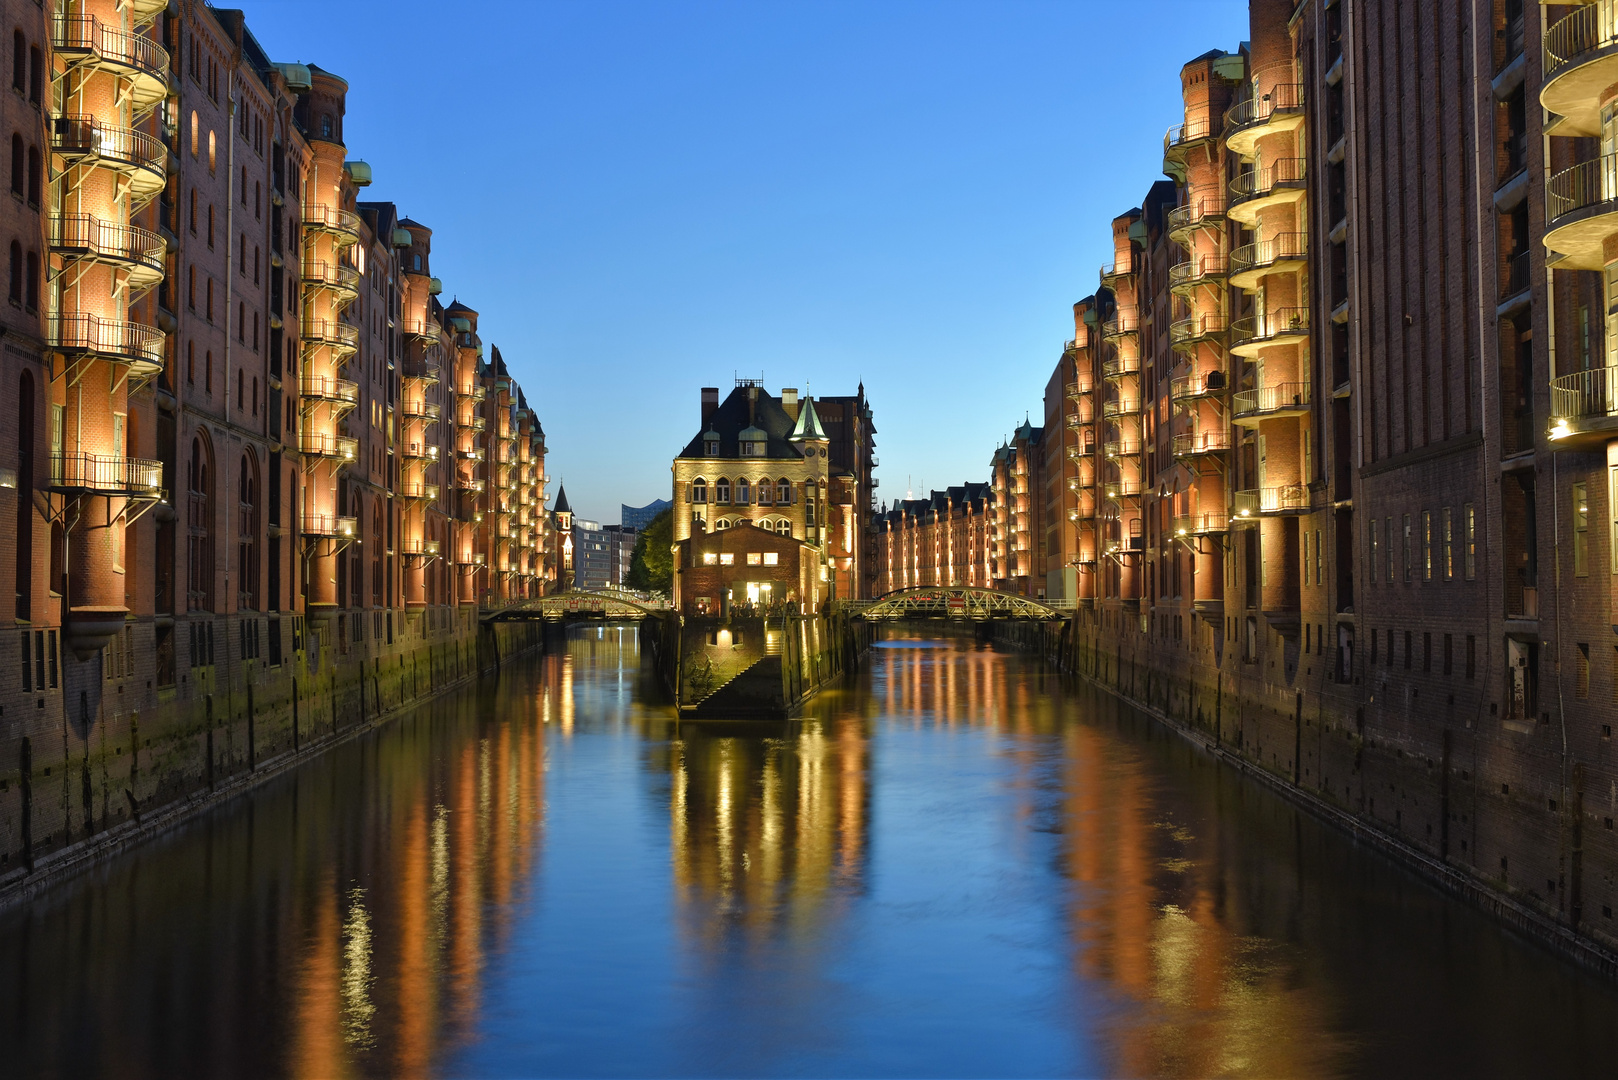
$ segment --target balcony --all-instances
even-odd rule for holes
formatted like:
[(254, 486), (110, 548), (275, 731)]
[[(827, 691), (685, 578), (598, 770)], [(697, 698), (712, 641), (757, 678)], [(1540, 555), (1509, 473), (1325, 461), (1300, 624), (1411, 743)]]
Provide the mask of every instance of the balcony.
[(357, 454), (357, 439), (329, 433), (304, 429), (300, 434), (300, 450), (306, 455), (348, 461), (354, 460)]
[(431, 320), (416, 319), (418, 320), (405, 320), (402, 329), (405, 336), (429, 343), (438, 343), (443, 329), (436, 323)]
[(1188, 236), (1198, 228), (1222, 229), (1226, 214), (1225, 202), (1221, 197), (1199, 199), (1170, 209), (1166, 217), (1166, 231), (1171, 241), (1189, 247)]
[(1263, 241), (1240, 246), (1231, 252), (1229, 278), (1231, 286), (1253, 290), (1267, 274), (1299, 270), (1305, 267), (1307, 259), (1307, 235), (1303, 233), (1283, 233)]
[(92, 357), (130, 366), (131, 375), (141, 379), (152, 377), (162, 371), (164, 334), (157, 328), (136, 323), (102, 319), (92, 314), (62, 314), (49, 317), (47, 332), (50, 345), (63, 353)]
[(344, 246), (358, 241), (360, 233), (360, 218), (355, 212), (340, 208), (318, 204), (305, 204), (302, 209), (302, 221), (306, 232), (324, 233), (336, 237)]
[(1183, 161), (1187, 153), (1193, 148), (1209, 141), (1219, 134), (1218, 127), (1210, 116), (1201, 116), (1189, 118), (1185, 123), (1171, 127), (1166, 131), (1164, 139), (1164, 158), (1171, 161)]
[(1176, 320), (1170, 327), (1170, 346), (1177, 350), (1192, 350), (1199, 344), (1209, 341), (1216, 341), (1224, 335), (1226, 328), (1226, 316), (1221, 313), (1209, 313)]
[(138, 227), (112, 224), (88, 215), (52, 215), (49, 220), (50, 251), (66, 260), (85, 260), (110, 264), (126, 271), (130, 288), (138, 291), (152, 288), (161, 281), (165, 271), (166, 243), (159, 234)]
[(440, 380), (439, 366), (434, 363), (429, 363), (422, 359), (407, 360), (402, 364), (401, 375), (404, 379), (418, 380), (426, 384), (437, 384)]
[(1306, 382), (1288, 382), (1236, 393), (1232, 401), (1232, 418), (1235, 423), (1246, 426), (1255, 426), (1262, 421), (1286, 417), (1305, 415), (1310, 409), (1310, 385)]
[(463, 393), (469, 400), (475, 403), (481, 402), (486, 399), (487, 393), (487, 389), (480, 383), (474, 383), (467, 389)]
[(439, 557), (441, 549), (441, 542), (437, 540), (407, 539), (401, 543), (401, 554), (408, 558), (414, 558), (426, 560)]
[(1118, 312), (1111, 318), (1102, 323), (1102, 335), (1105, 340), (1114, 341), (1133, 336), (1139, 331), (1139, 318), (1136, 312)]
[(1309, 336), (1309, 309), (1305, 307), (1285, 307), (1275, 309), (1264, 314), (1245, 317), (1232, 322), (1230, 352), (1236, 355), (1248, 357), (1258, 356), (1264, 348), (1274, 345), (1305, 343)]
[(358, 351), (359, 329), (354, 326), (334, 320), (320, 319), (303, 319), (299, 327), (301, 340), (306, 354), (317, 348), (326, 347), (343, 356), (351, 355)]
[(1201, 373), (1176, 377), (1170, 381), (1170, 399), (1177, 404), (1222, 394), (1228, 385), (1225, 372), (1221, 370), (1214, 370)]
[(400, 444), (400, 452), (402, 457), (408, 461), (432, 463), (438, 460), (440, 449), (438, 445), (419, 441), (405, 441)]
[(482, 463), (485, 459), (485, 452), (481, 447), (463, 448), (457, 452), (459, 457), (463, 460)]
[(1066, 383), (1065, 388), (1065, 395), (1070, 398), (1076, 398), (1093, 392), (1093, 380), (1090, 374), (1086, 372), (1081, 374), (1073, 380)]
[(1223, 428), (1208, 429), (1174, 435), (1172, 442), (1172, 453), (1175, 458), (1186, 459), (1209, 455), (1222, 454), (1231, 449), (1232, 443), (1231, 431)]
[(1133, 278), (1135, 271), (1132, 261), (1122, 261), (1104, 265), (1100, 268), (1099, 276), (1102, 287), (1115, 290), (1128, 279)]
[(1200, 287), (1222, 284), (1229, 267), (1229, 261), (1225, 255), (1202, 255), (1171, 266), (1168, 275), (1169, 287), (1172, 292), (1189, 293)]
[(1136, 355), (1119, 355), (1115, 354), (1103, 361), (1102, 367), (1103, 377), (1109, 380), (1115, 379), (1130, 375), (1138, 374), (1140, 370), (1140, 357)]
[(160, 461), (121, 456), (80, 453), (52, 453), (50, 487), (59, 490), (150, 499), (162, 499), (162, 465)]
[[(1225, 114), (1225, 142), (1231, 152), (1246, 158), (1254, 157), (1257, 140), (1269, 135), (1296, 129), (1303, 124), (1304, 86), (1297, 82), (1276, 82), (1264, 93), (1240, 100), (1230, 107)], [(1292, 65), (1288, 63), (1285, 78), (1293, 77)]]
[(1603, 90), (1618, 81), (1618, 23), (1610, 0), (1602, 0), (1581, 7), (1547, 28), (1544, 35), (1540, 105), (1562, 118), (1549, 132), (1558, 135), (1578, 135), (1594, 137), (1601, 134), (1600, 103)]
[(94, 116), (71, 114), (56, 117), (49, 121), (51, 149), (70, 166), (101, 166), (118, 172), (128, 179), (132, 196), (143, 204), (157, 194), (166, 182), (167, 149), (161, 140), (138, 130), (100, 124)]
[(1063, 355), (1065, 356), (1076, 353), (1079, 350), (1087, 347), (1087, 342), (1081, 342), (1076, 338), (1065, 341), (1063, 345)]
[(436, 423), (441, 417), (441, 406), (437, 403), (412, 400), (401, 403), (401, 410), (403, 415), (410, 419)]
[(1066, 477), (1066, 484), (1070, 491), (1078, 493), (1091, 489), (1095, 486), (1095, 479), (1093, 474), (1088, 472), (1082, 472), (1078, 475)]
[(487, 419), (480, 414), (474, 413), (460, 423), (460, 427), (476, 432), (484, 432), (487, 428)]
[(304, 375), (301, 381), (300, 389), (302, 397), (309, 401), (332, 403), (351, 409), (357, 405), (358, 387), (356, 382), (333, 377)]
[(1103, 405), (1103, 416), (1110, 419), (1124, 416), (1134, 416), (1139, 414), (1141, 410), (1141, 403), (1140, 398), (1129, 396), (1107, 400)]
[(1107, 439), (1103, 445), (1104, 456), (1111, 459), (1135, 457), (1141, 453), (1142, 445), (1139, 439)]
[(1094, 416), (1076, 412), (1067, 414), (1066, 421), (1068, 427), (1081, 431), (1090, 427), (1094, 422)]
[(1604, 268), (1603, 244), (1606, 238), (1618, 232), (1618, 153), (1609, 153), (1558, 172), (1546, 184), (1547, 227), (1544, 237), (1546, 247), (1566, 256), (1557, 268), (1599, 270)]
[(1549, 437), (1554, 448), (1582, 450), (1599, 448), (1618, 431), (1618, 368), (1601, 367), (1561, 376), (1551, 381), (1551, 422)]
[(1095, 443), (1091, 440), (1087, 440), (1078, 445), (1067, 447), (1066, 452), (1068, 459), (1076, 461), (1087, 460), (1095, 454)]
[(356, 269), (342, 264), (311, 260), (304, 263), (301, 270), (300, 278), (305, 287), (311, 290), (328, 289), (340, 300), (352, 301), (358, 297), (360, 275)]
[(167, 71), (170, 61), (168, 52), (153, 39), (108, 25), (91, 15), (55, 15), (52, 21), (52, 43), (56, 51), (74, 65), (82, 64), (108, 72), (129, 81), (128, 97), (137, 115), (143, 114), (164, 98), (168, 88)]
[(1227, 531), (1227, 513), (1223, 510), (1216, 510), (1187, 515), (1174, 516), (1172, 525), (1174, 536), (1185, 537), (1220, 534)]
[(1138, 479), (1125, 479), (1108, 482), (1104, 487), (1105, 498), (1116, 501), (1127, 499), (1137, 499), (1141, 496), (1143, 489), (1143, 482)]
[(1229, 217), (1244, 225), (1257, 226), (1260, 212), (1270, 207), (1300, 201), (1304, 196), (1305, 158), (1280, 158), (1268, 166), (1255, 166), (1251, 171), (1239, 175), (1230, 182), (1231, 196), (1227, 211)]
[(353, 517), (320, 513), (304, 513), (302, 521), (302, 531), (305, 536), (342, 539), (357, 537), (357, 519)]
[(1312, 509), (1310, 493), (1305, 484), (1291, 484), (1278, 487), (1261, 488), (1235, 492), (1232, 501), (1233, 518), (1238, 522), (1249, 521), (1257, 517), (1308, 513)]
[(482, 567), (486, 565), (486, 554), (481, 552), (473, 553), (467, 558), (458, 561), (457, 565), (469, 567)]
[(397, 489), (398, 496), (407, 500), (426, 501), (433, 501), (439, 498), (441, 488), (436, 484), (427, 483), (419, 479), (408, 479), (400, 482)]

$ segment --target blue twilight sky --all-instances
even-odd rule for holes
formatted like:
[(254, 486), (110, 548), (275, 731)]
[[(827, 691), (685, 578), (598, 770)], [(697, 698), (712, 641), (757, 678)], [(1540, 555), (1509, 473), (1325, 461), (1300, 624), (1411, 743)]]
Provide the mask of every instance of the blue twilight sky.
[(1179, 67), (1208, 48), (1234, 49), (1246, 35), (1246, 0), (1141, 0), (1135, 3), (635, 3), (587, 2), (430, 4), (413, 0), (246, 0), (249, 26), (274, 59), (317, 63), (349, 80), (347, 148), (375, 168), (368, 197), (389, 200), (434, 230), (434, 267), (446, 290), (480, 311), (482, 339), (499, 347), (547, 430), (552, 497), (560, 477), (577, 513), (616, 523), (619, 505), (669, 496), (671, 458), (697, 430), (700, 385), (732, 386), (736, 374), (820, 393), (850, 393), (863, 378), (876, 415), (881, 500), (987, 476), (992, 450), (1040, 402), (1045, 381), (1071, 331), (1071, 304), (1095, 289), (1099, 264), (1110, 261), (1109, 219), (1135, 205), (1160, 172), (1162, 131), (1179, 119)]

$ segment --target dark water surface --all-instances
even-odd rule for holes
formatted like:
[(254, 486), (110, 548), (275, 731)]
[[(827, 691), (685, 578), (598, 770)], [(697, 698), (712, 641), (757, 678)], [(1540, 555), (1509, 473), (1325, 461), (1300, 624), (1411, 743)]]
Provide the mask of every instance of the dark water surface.
[(199, 822), (0, 917), (0, 1069), (6, 1075), (194, 1076), (881, 1075), (1610, 1076), (1618, 1060), (1618, 994), (1518, 940), (1129, 712), (1021, 656), (957, 640), (884, 642), (849, 688), (820, 696), (798, 729), (675, 735), (640, 666), (634, 631), (606, 628), (335, 751)]

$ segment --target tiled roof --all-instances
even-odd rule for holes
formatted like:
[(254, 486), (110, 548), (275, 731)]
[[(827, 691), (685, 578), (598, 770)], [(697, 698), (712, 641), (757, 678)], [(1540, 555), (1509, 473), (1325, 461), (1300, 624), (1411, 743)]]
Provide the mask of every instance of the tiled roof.
[[(797, 460), (802, 458), (802, 452), (788, 440), (794, 430), (794, 421), (782, 407), (780, 401), (762, 388), (757, 388), (757, 394), (751, 426), (761, 429), (766, 435), (766, 452), (762, 458)], [(719, 406), (705, 428), (719, 435), (719, 458), (739, 458), (740, 432), (749, 426), (749, 387), (736, 387)], [(703, 443), (704, 432), (700, 431), (676, 457), (683, 458), (708, 458)], [(744, 460), (757, 460), (758, 455)]]

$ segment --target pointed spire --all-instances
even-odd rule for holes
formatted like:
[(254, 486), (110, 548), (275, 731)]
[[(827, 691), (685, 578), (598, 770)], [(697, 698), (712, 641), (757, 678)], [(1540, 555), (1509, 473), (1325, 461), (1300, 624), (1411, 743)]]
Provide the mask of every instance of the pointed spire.
[(827, 438), (821, 425), (813, 404), (813, 399), (806, 396), (803, 400), (794, 429), (789, 436), (790, 440), (805, 440), (810, 439), (823, 440)]
[(557, 498), (554, 507), (554, 512), (559, 514), (564, 513), (572, 513), (565, 494), (565, 489), (559, 482)]

